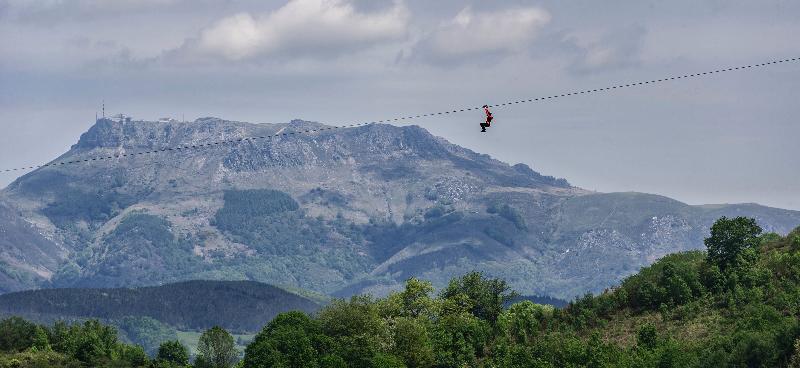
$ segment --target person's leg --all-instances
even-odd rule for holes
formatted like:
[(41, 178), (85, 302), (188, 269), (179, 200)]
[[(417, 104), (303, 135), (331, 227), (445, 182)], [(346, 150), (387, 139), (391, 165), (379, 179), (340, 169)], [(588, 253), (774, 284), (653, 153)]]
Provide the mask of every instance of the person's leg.
[(489, 126), (485, 123), (480, 123), (481, 129), (482, 129), (481, 132), (485, 132), (486, 131), (486, 127)]

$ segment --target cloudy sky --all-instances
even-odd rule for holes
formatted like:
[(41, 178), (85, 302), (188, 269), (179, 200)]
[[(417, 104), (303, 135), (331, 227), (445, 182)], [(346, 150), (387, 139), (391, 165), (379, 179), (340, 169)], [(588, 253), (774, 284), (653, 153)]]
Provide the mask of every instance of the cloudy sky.
[[(561, 1), (341, 0), (116, 0), (0, 0), (0, 169), (47, 162), (68, 149), (91, 124), (103, 98), (108, 113), (122, 112), (144, 119), (214, 116), (249, 122), (285, 122), (295, 118), (338, 124), (366, 121), (530, 98), (641, 80), (800, 56), (800, 2), (788, 0)], [(567, 178), (572, 184), (598, 191), (638, 191), (663, 194), (691, 204), (752, 202), (800, 210), (800, 62), (764, 68), (497, 109), (495, 124), (488, 134), (479, 134), (480, 111), (411, 121), (462, 146), (514, 163), (523, 162), (543, 173)], [(11, 182), (18, 174), (0, 176), (0, 186)]]

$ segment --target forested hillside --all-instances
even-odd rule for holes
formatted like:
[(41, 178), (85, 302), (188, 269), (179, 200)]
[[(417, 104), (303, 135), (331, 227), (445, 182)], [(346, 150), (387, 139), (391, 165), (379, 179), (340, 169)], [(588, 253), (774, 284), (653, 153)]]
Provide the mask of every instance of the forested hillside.
[(513, 297), (506, 283), (474, 273), (452, 281), (438, 296), (432, 297), (430, 283), (412, 279), (407, 282), (405, 290), (383, 299), (359, 297), (331, 304), (314, 317), (293, 313), (281, 315), (264, 329), (246, 349), (244, 367), (297, 366), (298, 362), (317, 362), (322, 366), (334, 361), (346, 362), (353, 367), (464, 367), (557, 367), (576, 366), (599, 367), (698, 367), (721, 366), (780, 367), (800, 364), (800, 227), (785, 237), (762, 232), (753, 219), (740, 218), (717, 220), (706, 240), (707, 252), (692, 251), (668, 256), (628, 278), (618, 287), (598, 295), (585, 295), (561, 310), (524, 301), (503, 310), (503, 302)]
[(0, 314), (29, 316), (44, 320), (75, 317), (120, 321), (128, 317), (148, 317), (178, 329), (200, 330), (218, 325), (234, 331), (256, 331), (279, 313), (294, 310), (311, 313), (320, 308), (320, 304), (307, 298), (270, 285), (248, 281), (189, 281), (154, 287), (103, 289), (45, 289), (0, 295)]
[[(762, 231), (753, 219), (742, 218), (721, 218), (712, 226), (706, 252), (694, 251), (669, 255), (600, 295), (585, 295), (561, 310), (523, 300), (504, 309), (505, 303), (516, 297), (506, 282), (474, 272), (455, 279), (435, 296), (430, 282), (409, 278), (403, 290), (382, 298), (362, 296), (336, 300), (313, 315), (300, 312), (282, 313), (265, 326), (241, 355), (234, 348), (234, 338), (221, 328), (211, 328), (201, 336), (195, 367), (232, 367), (238, 359), (241, 367), (636, 367), (800, 367), (800, 227), (784, 237)], [(151, 361), (138, 349), (118, 343), (112, 332), (92, 323), (70, 327), (61, 324), (48, 328), (13, 319), (0, 322), (0, 366), (15, 367), (89, 365), (108, 361), (119, 367), (134, 366), (176, 367), (190, 364), (185, 348), (176, 342), (165, 342)]]

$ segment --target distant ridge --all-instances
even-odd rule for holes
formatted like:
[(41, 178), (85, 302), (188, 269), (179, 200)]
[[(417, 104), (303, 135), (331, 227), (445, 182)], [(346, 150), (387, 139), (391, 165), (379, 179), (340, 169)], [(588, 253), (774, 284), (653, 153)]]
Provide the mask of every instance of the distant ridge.
[(146, 316), (180, 329), (198, 330), (218, 325), (234, 331), (258, 331), (279, 313), (294, 310), (310, 313), (315, 311), (321, 306), (309, 299), (274, 286), (252, 281), (206, 281), (196, 280), (151, 287), (129, 288), (84, 288), (47, 289), (18, 292), (0, 295), (0, 314), (43, 315), (54, 317), (86, 317), (113, 320), (128, 316)]

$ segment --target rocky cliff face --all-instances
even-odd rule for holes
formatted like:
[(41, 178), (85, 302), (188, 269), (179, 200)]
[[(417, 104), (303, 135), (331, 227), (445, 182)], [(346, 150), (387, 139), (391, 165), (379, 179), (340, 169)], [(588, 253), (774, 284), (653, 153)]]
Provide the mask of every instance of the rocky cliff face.
[(0, 228), (14, 227), (18, 236), (0, 240), (0, 291), (36, 286), (133, 286), (196, 278), (245, 279), (294, 286), (341, 295), (365, 291), (384, 293), (409, 276), (426, 277), (441, 285), (450, 277), (476, 268), (506, 279), (522, 293), (567, 297), (604, 288), (668, 252), (702, 247), (702, 238), (713, 219), (723, 214), (754, 215), (765, 228), (784, 233), (800, 223), (800, 213), (753, 205), (694, 207), (663, 197), (634, 193), (597, 194), (570, 186), (566, 180), (545, 176), (522, 164), (512, 166), (449, 143), (416, 126), (372, 125), (347, 129), (327, 129), (321, 124), (296, 120), (286, 124), (252, 124), (205, 118), (191, 123), (115, 122), (100, 119), (58, 162), (310, 130), (315, 132), (110, 159), (74, 165), (43, 168), (21, 177), (0, 194), (12, 216), (0, 216)]

